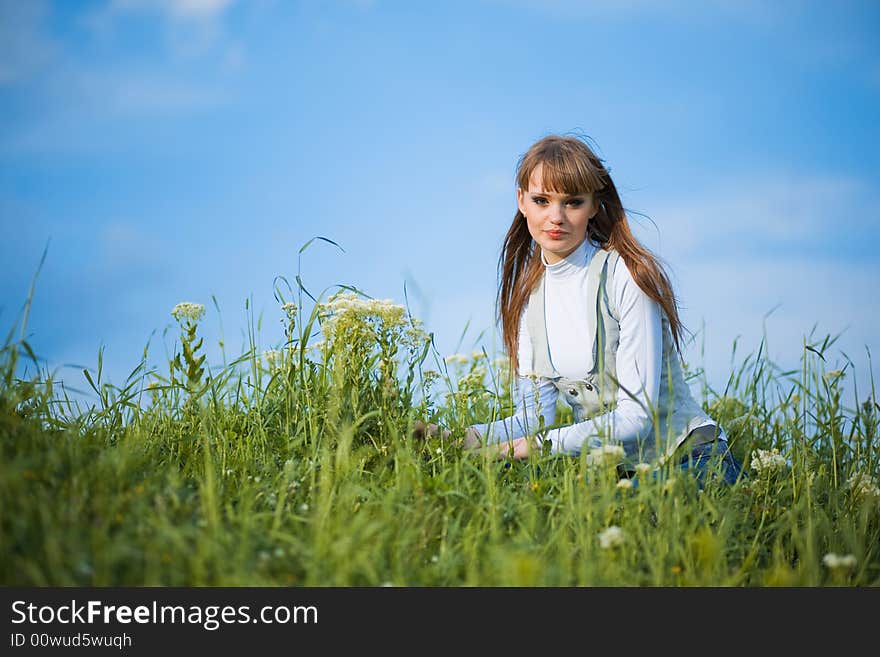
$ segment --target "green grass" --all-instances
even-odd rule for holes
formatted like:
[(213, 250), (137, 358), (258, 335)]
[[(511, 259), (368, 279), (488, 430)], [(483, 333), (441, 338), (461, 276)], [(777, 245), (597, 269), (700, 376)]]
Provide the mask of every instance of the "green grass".
[[(733, 450), (752, 476), (730, 488), (710, 484), (703, 492), (682, 472), (670, 481), (645, 479), (635, 490), (619, 491), (613, 468), (589, 471), (586, 458), (542, 456), (513, 464), (462, 451), (450, 440), (413, 441), (409, 430), (417, 417), (439, 422), (460, 436), (467, 425), (507, 415), (513, 407), (505, 368), (485, 356), (445, 364), (408, 317), (382, 304), (329, 321), (324, 349), (311, 349), (303, 343), (323, 319), (317, 305), (308, 317), (279, 312), (287, 325), (287, 344), (265, 357), (252, 347), (225, 366), (202, 366), (197, 318), (181, 320), (181, 335), (166, 371), (148, 371), (143, 361), (122, 386), (101, 380), (101, 367), (88, 379), (99, 401), (84, 409), (46, 372), (21, 379), (22, 362), (29, 359), (41, 371), (28, 344), (10, 333), (0, 359), (0, 584), (9, 585), (581, 586), (875, 586), (880, 580), (880, 495), (875, 494), (878, 474), (878, 405), (874, 393), (847, 406), (840, 394), (842, 374), (822, 369), (833, 339), (804, 344), (801, 370), (783, 372), (760, 354), (748, 356), (731, 373), (727, 390), (717, 393), (701, 382), (700, 371), (688, 373), (705, 409), (727, 429)], [(751, 467), (754, 451), (774, 449), (785, 458), (785, 466), (758, 472)], [(599, 535), (612, 525), (622, 529), (622, 545), (602, 548)], [(862, 489), (848, 484), (855, 474), (871, 478)], [(827, 554), (850, 557), (839, 566)]]

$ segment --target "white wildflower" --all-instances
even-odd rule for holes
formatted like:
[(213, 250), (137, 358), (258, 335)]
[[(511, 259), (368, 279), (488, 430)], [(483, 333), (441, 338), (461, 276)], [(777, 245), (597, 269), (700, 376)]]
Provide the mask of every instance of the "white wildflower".
[(292, 302), (288, 302), (280, 306), (287, 316), (289, 320), (293, 320), (298, 310), (298, 308), (296, 304)]
[(271, 349), (264, 352), (263, 356), (270, 368), (274, 368), (280, 366), (282, 362), (282, 351)]
[(621, 490), (630, 490), (633, 486), (633, 481), (627, 478), (622, 478), (617, 482), (616, 487)]
[(834, 553), (829, 553), (823, 556), (823, 564), (831, 570), (844, 569), (849, 569), (855, 567), (857, 564), (857, 558), (853, 555), (838, 555)]
[(829, 371), (823, 375), (823, 380), (829, 384), (833, 384), (837, 382), (841, 378), (845, 375), (843, 370), (838, 370)]
[(652, 470), (652, 466), (647, 463), (641, 462), (635, 465), (635, 470), (638, 476), (644, 476), (648, 474)]
[(185, 302), (181, 302), (174, 307), (171, 314), (179, 321), (186, 320), (193, 322), (197, 322), (203, 317), (205, 310), (204, 305), (195, 303)]
[(423, 380), (426, 387), (431, 387), (434, 383), (442, 378), (440, 373), (435, 370), (431, 369), (427, 369), (422, 371)]
[(856, 472), (846, 482), (847, 489), (851, 491), (854, 497), (858, 499), (862, 499), (871, 497), (876, 498), (880, 498), (880, 488), (874, 478), (867, 474), (862, 472)]
[(474, 389), (481, 388), (487, 373), (486, 368), (478, 366), (474, 368), (460, 379), (459, 383), (459, 387), (463, 389)]
[(456, 363), (461, 364), (467, 364), (470, 360), (468, 356), (464, 354), (455, 354), (444, 357), (444, 361), (448, 364)]
[(424, 322), (417, 318), (411, 317), (410, 322), (406, 327), (403, 337), (403, 342), (413, 351), (422, 347), (431, 341), (431, 336), (422, 327)]
[(361, 348), (384, 336), (390, 335), (391, 339), (398, 339), (415, 354), (430, 338), (421, 327), (422, 321), (407, 316), (405, 307), (397, 304), (391, 300), (365, 299), (354, 293), (340, 291), (330, 297), (327, 302), (319, 304), (318, 309), (322, 332), (328, 341), (351, 347)]
[(599, 533), (599, 537), (600, 547), (603, 549), (608, 549), (617, 547), (623, 544), (625, 539), (625, 535), (623, 531), (620, 527), (612, 525), (603, 531)]
[(606, 465), (615, 465), (621, 461), (625, 456), (625, 451), (623, 447), (619, 445), (604, 445), (600, 447), (592, 449), (586, 458), (587, 465), (595, 466)]
[(669, 477), (664, 483), (661, 490), (665, 493), (669, 493), (673, 490), (677, 480), (673, 477)]
[(769, 474), (783, 469), (788, 465), (785, 459), (779, 452), (778, 448), (774, 448), (770, 450), (753, 450), (751, 454), (751, 466), (753, 470), (758, 473), (765, 473)]
[(301, 513), (305, 513), (309, 511), (309, 506), (307, 503), (303, 503), (299, 506), (299, 510)]

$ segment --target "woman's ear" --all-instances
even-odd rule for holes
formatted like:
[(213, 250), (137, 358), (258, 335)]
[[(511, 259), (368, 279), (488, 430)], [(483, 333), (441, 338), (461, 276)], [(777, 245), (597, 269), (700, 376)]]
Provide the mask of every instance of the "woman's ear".
[(519, 211), (525, 216), (524, 194), (521, 188), (517, 187), (517, 202)]

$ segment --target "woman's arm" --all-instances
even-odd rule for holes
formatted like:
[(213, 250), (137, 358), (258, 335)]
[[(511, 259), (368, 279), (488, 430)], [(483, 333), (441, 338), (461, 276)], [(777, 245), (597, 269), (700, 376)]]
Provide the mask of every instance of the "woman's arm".
[(551, 380), (541, 377), (536, 379), (526, 376), (517, 377), (516, 409), (513, 415), (492, 422), (472, 425), (469, 429), (474, 429), (479, 434), (481, 443), (488, 445), (499, 445), (526, 436), (534, 435), (542, 426), (550, 426), (555, 420), (558, 391)]
[(552, 430), (545, 437), (551, 441), (553, 452), (577, 454), (583, 449), (595, 448), (606, 442), (621, 444), (628, 455), (637, 454), (639, 450), (639, 441), (653, 430), (651, 410), (657, 408), (662, 370), (662, 311), (659, 304), (645, 294), (633, 279), (622, 258), (618, 258), (614, 272), (614, 300), (620, 322), (619, 343), (616, 358), (616, 372), (619, 383), (616, 406), (613, 411), (590, 418), (582, 422)]
[[(466, 447), (478, 447), (482, 445), (500, 445), (535, 433), (543, 427), (550, 426), (555, 422), (558, 391), (552, 381), (543, 377), (534, 378), (530, 376), (522, 375), (516, 378), (516, 390), (514, 394), (516, 409), (513, 415), (488, 423), (473, 425), (467, 429), (471, 440), (466, 442)], [(532, 344), (526, 319), (527, 303), (520, 316), (517, 360), (519, 373), (531, 372), (532, 367)]]

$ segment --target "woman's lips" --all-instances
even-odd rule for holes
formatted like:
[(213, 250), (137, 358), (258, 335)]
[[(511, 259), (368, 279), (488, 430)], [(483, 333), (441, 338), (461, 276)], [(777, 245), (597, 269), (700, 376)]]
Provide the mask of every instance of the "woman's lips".
[(566, 234), (565, 232), (559, 231), (545, 231), (550, 237), (554, 239), (558, 239)]

